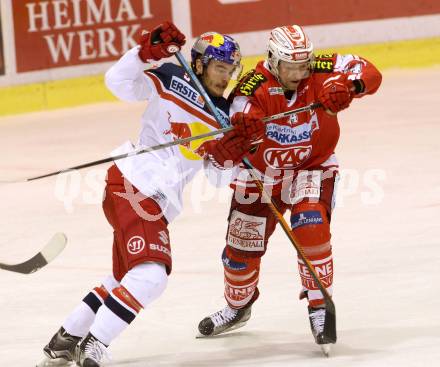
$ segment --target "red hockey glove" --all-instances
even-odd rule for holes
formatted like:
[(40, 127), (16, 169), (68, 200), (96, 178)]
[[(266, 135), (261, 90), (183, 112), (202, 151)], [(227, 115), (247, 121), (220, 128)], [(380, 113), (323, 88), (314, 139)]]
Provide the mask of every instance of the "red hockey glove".
[(216, 167), (221, 169), (232, 168), (232, 166), (238, 163), (250, 149), (250, 142), (236, 131), (236, 129), (233, 129), (225, 134), (220, 140), (210, 141), (206, 148), (207, 157)]
[(351, 89), (353, 85), (352, 81), (348, 80), (344, 74), (340, 74), (326, 80), (318, 94), (318, 100), (323, 106), (327, 110), (334, 114), (348, 107), (353, 99), (354, 93)]
[(148, 62), (148, 60), (159, 60), (171, 56), (178, 51), (179, 51), (186, 41), (185, 37), (173, 23), (167, 21), (156, 27), (150, 32), (143, 31), (139, 43), (140, 47), (139, 54), (140, 59), (144, 62)]
[(238, 134), (251, 141), (256, 141), (260, 139), (265, 135), (266, 129), (266, 125), (262, 120), (251, 114), (246, 114), (242, 112), (238, 112), (233, 115), (231, 119), (231, 123), (237, 130)]

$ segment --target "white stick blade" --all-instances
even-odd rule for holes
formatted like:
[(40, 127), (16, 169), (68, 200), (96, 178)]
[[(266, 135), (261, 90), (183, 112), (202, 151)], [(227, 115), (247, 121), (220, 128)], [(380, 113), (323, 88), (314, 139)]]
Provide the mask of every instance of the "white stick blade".
[(47, 263), (51, 262), (65, 247), (67, 243), (67, 238), (65, 234), (60, 232), (54, 235), (46, 246), (42, 249), (41, 253), (44, 258), (46, 259)]

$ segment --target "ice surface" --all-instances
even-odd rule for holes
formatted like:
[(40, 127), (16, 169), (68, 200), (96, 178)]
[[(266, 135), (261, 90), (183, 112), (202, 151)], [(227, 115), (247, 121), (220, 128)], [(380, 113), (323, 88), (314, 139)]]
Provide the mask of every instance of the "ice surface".
[[(263, 259), (260, 284), (261, 296), (253, 309), (253, 316), (245, 327), (233, 333), (210, 339), (195, 339), (197, 325), (200, 319), (224, 306), (222, 295), (223, 282), (220, 256), (224, 243), (229, 190), (215, 191), (200, 177), (186, 191), (184, 212), (170, 227), (174, 264), (174, 270), (164, 295), (140, 315), (112, 346), (113, 365), (132, 367), (207, 367), (284, 366), (417, 367), (437, 365), (440, 358), (440, 177), (440, 121), (438, 113), (440, 68), (422, 70), (386, 72), (381, 90), (375, 95), (353, 103), (350, 109), (340, 115), (342, 133), (337, 152), (343, 175), (340, 185), (339, 200), (332, 222), (335, 269), (334, 298), (336, 303), (339, 338), (329, 358), (325, 358), (314, 343), (309, 328), (305, 301), (297, 300), (300, 287), (295, 252), (279, 228), (271, 239), (268, 252)], [(42, 348), (83, 296), (110, 271), (112, 232), (100, 208), (102, 181), (105, 167), (82, 171), (79, 180), (64, 185), (55, 178), (32, 182), (0, 186), (0, 250), (2, 262), (22, 261), (35, 254), (55, 232), (64, 231), (70, 239), (67, 248), (54, 262), (38, 272), (27, 276), (0, 271), (0, 366), (29, 367), (42, 359)], [(32, 176), (105, 157), (115, 147), (128, 138), (136, 139), (143, 104), (109, 103), (70, 109), (0, 118), (0, 180)], [(70, 197), (64, 204), (59, 198)]]

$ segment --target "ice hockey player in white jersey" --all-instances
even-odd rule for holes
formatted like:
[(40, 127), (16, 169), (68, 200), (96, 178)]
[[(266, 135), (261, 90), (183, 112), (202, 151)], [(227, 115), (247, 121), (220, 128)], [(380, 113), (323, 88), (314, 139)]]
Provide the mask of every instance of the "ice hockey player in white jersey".
[[(108, 346), (135, 318), (140, 311), (160, 296), (165, 289), (172, 267), (170, 240), (167, 225), (182, 211), (182, 191), (185, 186), (203, 166), (221, 168), (230, 161), (238, 162), (249, 148), (249, 142), (234, 128), (219, 139), (204, 139), (117, 161), (108, 170), (103, 207), (104, 212), (114, 231), (113, 252), (113, 274), (90, 292), (66, 319), (58, 331), (43, 349), (47, 358), (40, 366), (74, 362), (83, 367), (100, 367), (106, 356)], [(142, 117), (142, 128), (137, 146), (127, 142), (117, 149), (114, 154), (128, 152), (143, 146), (151, 146), (211, 131), (220, 128), (208, 111), (203, 100), (182, 68), (170, 62), (154, 67), (155, 61), (172, 56), (185, 44), (185, 36), (171, 22), (165, 22), (150, 32), (144, 32), (138, 46), (130, 50), (114, 65), (107, 71), (105, 79), (107, 87), (119, 98), (126, 101), (149, 101)], [(217, 108), (223, 114), (229, 117), (229, 105), (223, 94), (233, 74), (240, 66), (241, 55), (238, 45), (231, 37), (213, 32), (202, 34), (191, 49), (191, 65)]]

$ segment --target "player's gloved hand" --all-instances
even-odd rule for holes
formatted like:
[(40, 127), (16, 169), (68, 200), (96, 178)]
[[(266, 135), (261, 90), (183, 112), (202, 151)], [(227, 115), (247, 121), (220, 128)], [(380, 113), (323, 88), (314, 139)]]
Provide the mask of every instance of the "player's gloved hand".
[(318, 94), (318, 100), (326, 110), (332, 114), (335, 114), (349, 106), (352, 100), (354, 95), (353, 86), (353, 82), (347, 78), (344, 74), (340, 74), (331, 77), (325, 81), (321, 89)]
[(206, 158), (210, 160), (216, 168), (225, 169), (232, 168), (232, 166), (238, 164), (251, 147), (249, 140), (242, 136), (234, 129), (227, 132), (221, 139), (208, 142), (205, 147), (206, 151)]
[(246, 114), (242, 112), (238, 112), (233, 115), (231, 119), (231, 123), (235, 128), (240, 135), (247, 139), (251, 141), (256, 141), (262, 138), (265, 134), (266, 130), (266, 126), (264, 122), (253, 114)]
[(148, 60), (159, 60), (170, 56), (179, 51), (186, 41), (185, 36), (172, 22), (167, 21), (156, 27), (150, 32), (143, 31), (139, 44), (140, 45), (139, 54), (140, 59), (144, 62), (148, 62)]

